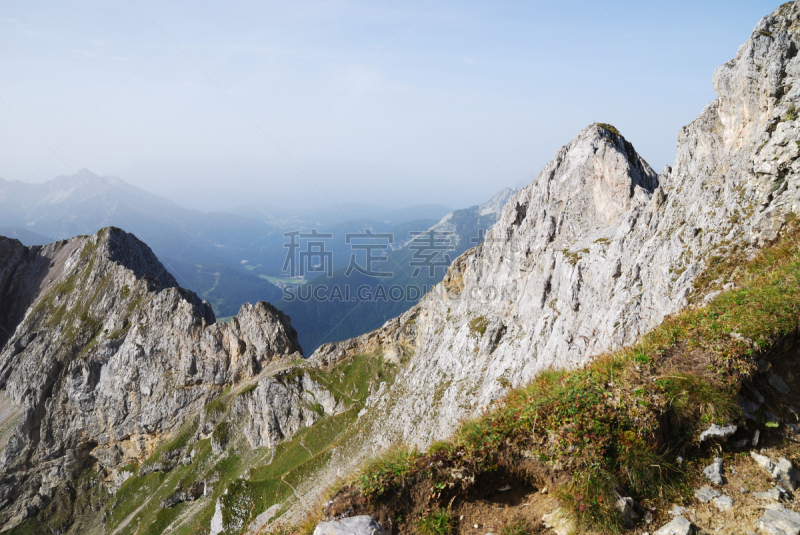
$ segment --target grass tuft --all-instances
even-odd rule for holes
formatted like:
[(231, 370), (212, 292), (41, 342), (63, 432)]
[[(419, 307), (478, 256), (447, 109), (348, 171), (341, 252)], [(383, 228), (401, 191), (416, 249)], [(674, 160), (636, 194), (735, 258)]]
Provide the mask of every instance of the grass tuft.
[(418, 531), (423, 535), (450, 535), (453, 530), (453, 520), (449, 511), (444, 509), (440, 509), (428, 513), (422, 516), (417, 523)]

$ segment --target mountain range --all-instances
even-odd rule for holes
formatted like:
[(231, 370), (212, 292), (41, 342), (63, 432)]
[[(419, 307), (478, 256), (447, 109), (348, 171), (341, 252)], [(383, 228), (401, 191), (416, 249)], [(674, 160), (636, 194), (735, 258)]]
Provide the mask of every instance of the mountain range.
[[(534, 180), (517, 192), (505, 191), (484, 206), (451, 213), (425, 229), (450, 233), (456, 249), (443, 278), (411, 306), (372, 331), (304, 353), (291, 318), (270, 303), (244, 304), (228, 322), (218, 321), (210, 302), (180, 284), (145, 241), (115, 226), (41, 246), (0, 239), (0, 533), (129, 534), (352, 533), (356, 535), (486, 533), (490, 528), (507, 535), (556, 532), (690, 534), (697, 532), (796, 534), (800, 529), (793, 492), (800, 483), (797, 413), (800, 252), (797, 213), (800, 208), (800, 1), (786, 3), (759, 22), (736, 56), (713, 72), (717, 98), (679, 132), (675, 164), (657, 174), (618, 129), (607, 123), (591, 123), (560, 149)], [(395, 263), (425, 268), (439, 256), (421, 256), (412, 238), (388, 253)], [(358, 313), (358, 306), (321, 311), (316, 320), (333, 321)], [(316, 278), (296, 289), (322, 287)]]

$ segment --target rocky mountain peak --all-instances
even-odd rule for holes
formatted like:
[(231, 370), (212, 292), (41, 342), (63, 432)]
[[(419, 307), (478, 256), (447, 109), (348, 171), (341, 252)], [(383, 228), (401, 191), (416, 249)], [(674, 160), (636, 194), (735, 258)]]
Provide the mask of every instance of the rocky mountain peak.
[(559, 150), (551, 161), (534, 181), (511, 199), (515, 210), (506, 210), (498, 227), (516, 228), (515, 233), (527, 234), (531, 228), (544, 224), (546, 237), (551, 240), (556, 227), (564, 222), (572, 227), (588, 225), (605, 225), (616, 221), (636, 203), (646, 202), (658, 184), (657, 174), (652, 170), (645, 160), (638, 155), (631, 144), (612, 126), (604, 124), (595, 124), (586, 128), (573, 140)]
[(798, 4), (785, 5), (762, 21), (734, 60), (719, 68), (714, 77), (719, 97), (679, 134), (676, 164), (658, 176), (614, 126), (593, 123), (560, 149), (533, 182), (513, 195), (483, 243), (455, 260), (442, 284), (422, 299), (418, 306), (370, 335), (322, 348), (311, 358), (330, 362), (379, 343), (385, 355), (401, 355), (413, 348), (414, 356), (396, 384), (372, 401), (383, 426), (375, 432), (375, 445), (400, 440), (424, 446), (451, 433), (457, 424), (501, 397), (508, 387), (525, 384), (544, 369), (580, 367), (598, 353), (630, 344), (695, 298), (693, 283), (715, 255), (726, 255), (734, 246), (749, 249), (773, 239), (800, 202), (798, 124), (794, 96), (798, 94), (795, 23)]
[(268, 304), (245, 305), (230, 324), (215, 323), (211, 307), (194, 293), (180, 288), (146, 244), (118, 228), (106, 228), (91, 236), (82, 236), (41, 247), (24, 247), (15, 240), (0, 240), (0, 314), (8, 340), (0, 347), (0, 386), (6, 393), (0, 399), (0, 411), (18, 422), (0, 435), (0, 443), (5, 446), (0, 462), (0, 521), (12, 526), (43, 508), (78, 471), (90, 466), (111, 479), (122, 465), (143, 462), (161, 442), (173, 436), (187, 419), (196, 415), (225, 388), (246, 381), (254, 381), (269, 368), (282, 367), (303, 355), (287, 316)]

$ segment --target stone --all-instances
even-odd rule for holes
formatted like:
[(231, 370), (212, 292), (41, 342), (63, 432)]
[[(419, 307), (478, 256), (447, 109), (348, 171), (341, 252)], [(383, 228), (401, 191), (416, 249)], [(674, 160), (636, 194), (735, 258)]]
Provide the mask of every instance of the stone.
[(790, 389), (784, 380), (778, 375), (773, 373), (769, 379), (769, 384), (777, 391), (781, 394), (789, 393)]
[(629, 526), (633, 526), (638, 517), (634, 510), (635, 501), (630, 497), (621, 497), (616, 503), (616, 507), (621, 513), (624, 523)]
[(699, 439), (702, 442), (711, 439), (719, 439), (722, 441), (726, 441), (728, 437), (732, 436), (738, 429), (736, 425), (730, 424), (723, 427), (716, 424), (711, 424), (710, 428), (701, 433)]
[(671, 521), (662, 527), (653, 534), (655, 535), (692, 535), (694, 532), (690, 521), (682, 517), (676, 517)]
[(751, 452), (751, 457), (775, 479), (787, 487), (791, 490), (795, 490), (800, 479), (800, 472), (793, 465), (791, 461), (785, 458), (780, 458), (777, 463), (766, 456)]
[(695, 490), (694, 494), (697, 499), (703, 503), (709, 503), (713, 499), (722, 495), (717, 491), (708, 486), (704, 486), (699, 489)]
[(759, 442), (760, 436), (760, 430), (755, 430), (751, 443), (753, 447), (757, 446)]
[(788, 423), (787, 422), (786, 427), (789, 432), (790, 433), (794, 435), (800, 435), (800, 426)]
[(713, 483), (717, 485), (722, 485), (724, 481), (723, 478), (723, 459), (718, 457), (714, 458), (714, 462), (703, 470), (704, 475)]
[(684, 507), (676, 505), (673, 505), (672, 509), (668, 510), (668, 514), (675, 516), (681, 516), (689, 511)]
[(385, 530), (376, 519), (370, 516), (363, 515), (361, 516), (349, 517), (320, 523), (314, 530), (313, 535), (389, 535), (389, 532)]
[(763, 516), (757, 521), (756, 526), (764, 535), (796, 535), (800, 534), (800, 514), (790, 510), (782, 506), (773, 506), (767, 508)]
[(725, 512), (731, 510), (735, 501), (729, 496), (720, 496), (712, 499), (712, 504), (721, 512)]
[(773, 488), (762, 492), (754, 492), (753, 496), (757, 498), (766, 500), (779, 501), (784, 496), (777, 488)]
[(542, 520), (546, 528), (553, 530), (558, 535), (571, 535), (575, 530), (575, 524), (573, 519), (561, 509), (557, 509), (551, 513), (543, 515)]

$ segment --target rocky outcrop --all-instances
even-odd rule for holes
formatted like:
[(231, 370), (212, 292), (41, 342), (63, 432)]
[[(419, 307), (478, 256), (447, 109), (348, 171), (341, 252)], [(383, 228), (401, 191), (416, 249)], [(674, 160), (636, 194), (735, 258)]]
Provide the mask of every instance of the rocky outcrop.
[(423, 446), (451, 434), (460, 422), (484, 409), (510, 387), (523, 385), (544, 369), (578, 367), (601, 352), (631, 344), (693, 298), (693, 283), (714, 258), (737, 250), (752, 250), (776, 237), (784, 222), (800, 208), (798, 105), (800, 106), (799, 5), (786, 4), (762, 20), (734, 59), (718, 68), (713, 77), (718, 98), (678, 135), (678, 151), (675, 163), (658, 176), (613, 126), (594, 123), (561, 149), (531, 184), (513, 195), (484, 241), (454, 262), (443, 282), (402, 317), (359, 339), (323, 346), (310, 359), (321, 364), (377, 343), (385, 344), (387, 355), (399, 354), (396, 348), (405, 347), (413, 356), (395, 384), (369, 402), (381, 419), (371, 436), (372, 447), (405, 441)]
[(188, 418), (199, 412), (226, 387), (255, 378), (272, 363), (302, 357), (295, 332), (285, 315), (266, 303), (245, 306), (229, 324), (216, 323), (211, 307), (191, 292), (181, 289), (144, 243), (119, 229), (108, 228), (91, 237), (83, 236), (42, 247), (24, 248), (17, 241), (0, 238), (0, 316), (7, 339), (0, 352), (0, 386), (22, 413), (0, 459), (0, 514), (8, 526), (34, 514), (82, 469), (92, 466), (113, 483), (117, 469), (129, 463), (141, 464), (164, 439), (174, 436)]

